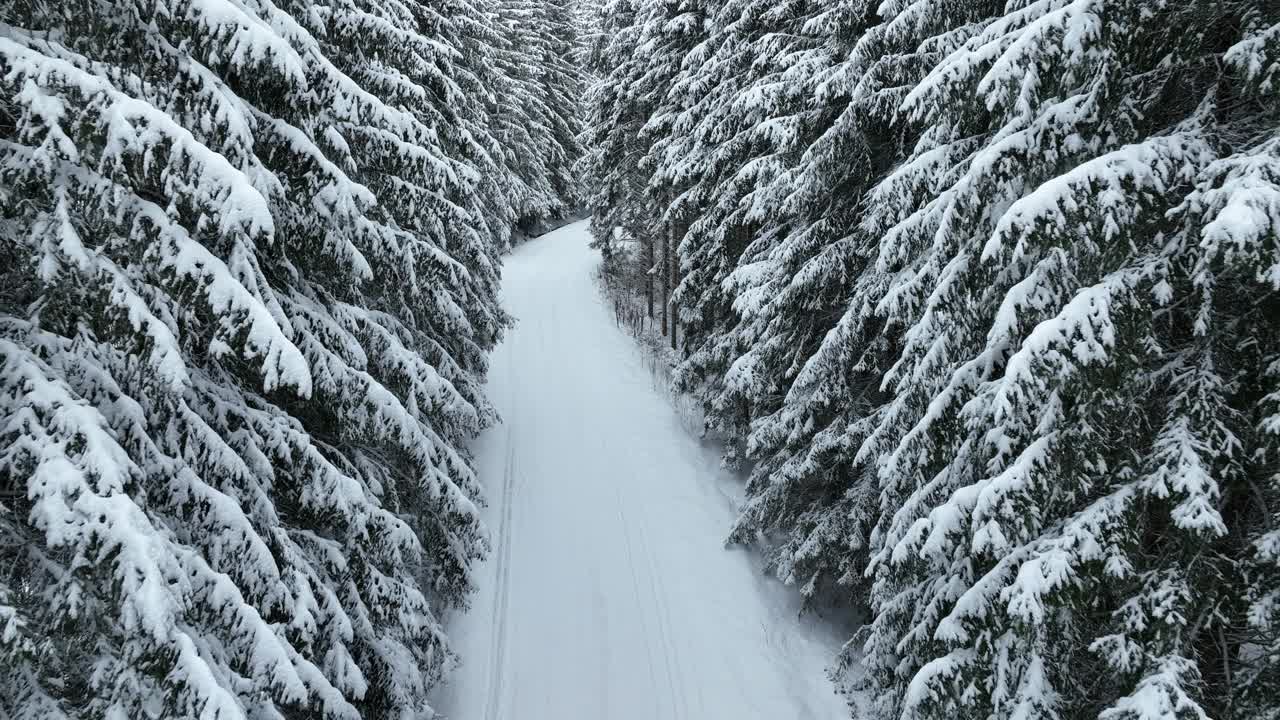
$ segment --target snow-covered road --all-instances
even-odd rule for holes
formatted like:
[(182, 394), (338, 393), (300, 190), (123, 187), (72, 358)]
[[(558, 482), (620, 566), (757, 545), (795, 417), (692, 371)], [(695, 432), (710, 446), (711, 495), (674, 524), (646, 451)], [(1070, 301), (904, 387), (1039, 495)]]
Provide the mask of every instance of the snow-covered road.
[(489, 488), (487, 520), (495, 538), (493, 555), (480, 572), (480, 590), (469, 613), (454, 620), (449, 631), (464, 663), (436, 703), (450, 720), (798, 720), (848, 717), (823, 672), (834, 651), (827, 635), (797, 616), (794, 592), (764, 578), (752, 553), (723, 547), (723, 538), (733, 517), (732, 481), (718, 466), (716, 452), (690, 435), (653, 381), (632, 340), (617, 329), (592, 280), (599, 254), (589, 249), (586, 223), (576, 223), (521, 246), (507, 261), (503, 275), (505, 302), (520, 320), (493, 357), (489, 393), (505, 421), (477, 440), (478, 467)]

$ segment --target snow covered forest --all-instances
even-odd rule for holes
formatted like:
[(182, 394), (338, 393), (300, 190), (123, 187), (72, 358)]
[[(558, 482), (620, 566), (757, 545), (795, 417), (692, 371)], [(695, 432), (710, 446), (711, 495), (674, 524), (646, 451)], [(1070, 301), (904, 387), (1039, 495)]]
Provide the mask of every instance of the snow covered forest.
[[(614, 616), (601, 626), (658, 633), (668, 661), (692, 638), (740, 656), (747, 632), (702, 627), (728, 613), (683, 583), (713, 562), (691, 528), (713, 516), (674, 474), (617, 459), (670, 454), (695, 471), (697, 445), (669, 432), (641, 381), (622, 402), (596, 390), (631, 372), (580, 301), (589, 269), (566, 235), (524, 259), (517, 296), (528, 307), (549, 296), (528, 372), (498, 384), (512, 396), (558, 372), (517, 415), (546, 433), (477, 460), (472, 439), (501, 420), (485, 392), (491, 354), (526, 307), (499, 301), (503, 259), (519, 242), (587, 211), (606, 279), (670, 345), (675, 389), (697, 399), (709, 438), (746, 479), (746, 500), (719, 536), (756, 551), (812, 617), (854, 618), (859, 628), (829, 660), (831, 679), (858, 720), (1280, 720), (1280, 2), (1255, 0), (0, 0), (0, 720), (199, 718), (203, 720), (423, 720), (458, 663), (505, 673), (507, 625), (488, 648), (503, 657), (460, 656), (445, 622), (486, 592), (485, 563), (499, 554), (503, 578), (585, 628), (577, 607), (623, 588), (641, 622)], [(515, 495), (518, 452), (554, 468), (582, 444), (579, 476), (551, 478), (579, 504), (546, 507)], [(742, 711), (688, 713), (717, 655), (664, 667), (671, 716), (743, 719)], [(529, 636), (513, 656), (542, 668), (601, 666), (582, 639)], [(497, 498), (508, 521), (526, 505), (573, 537), (496, 534), (483, 507)], [(802, 682), (749, 675), (777, 669), (771, 656), (721, 685), (764, 712), (743, 690), (772, 693), (785, 706)], [(453, 699), (493, 720), (537, 718), (485, 675), (489, 696)], [(562, 587), (586, 552), (623, 570), (614, 586)], [(752, 586), (726, 559), (705, 580), (742, 599)], [(588, 435), (619, 442), (648, 431), (642, 456), (586, 449)], [(555, 389), (597, 415), (554, 424)], [(521, 595), (501, 595), (475, 623), (506, 621)], [(780, 624), (748, 639), (776, 652), (793, 628)], [(776, 607), (760, 602), (742, 615), (749, 630)], [(598, 490), (619, 508), (588, 519)]]
[(454, 661), (438, 612), (466, 601), (474, 563), (489, 551), (476, 509), (481, 487), (465, 442), (496, 418), (481, 392), (489, 352), (510, 320), (496, 299), (500, 257), (513, 239), (561, 216), (577, 203), (570, 167), (578, 153), (572, 6), (564, 0), (0, 0), (0, 588), (0, 717), (10, 720), (65, 718), (430, 718), (426, 695)]
[(606, 0), (590, 27), (582, 175), (607, 271), (637, 296), (678, 351), (674, 382), (705, 409), (707, 432), (728, 444), (727, 460), (749, 473), (748, 498), (730, 538), (767, 552), (769, 571), (802, 593), (817, 612), (856, 612), (866, 620), (832, 670), (872, 718), (1265, 719), (1280, 712), (1280, 3), (1238, 0)]

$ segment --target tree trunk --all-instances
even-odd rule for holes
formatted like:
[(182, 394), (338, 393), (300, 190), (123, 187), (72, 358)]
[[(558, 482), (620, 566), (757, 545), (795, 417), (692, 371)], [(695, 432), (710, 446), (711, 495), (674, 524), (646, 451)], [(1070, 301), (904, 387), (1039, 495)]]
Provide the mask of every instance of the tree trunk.
[(654, 316), (654, 278), (651, 270), (655, 263), (654, 243), (651, 235), (648, 235), (644, 240), (646, 247), (646, 264), (645, 281), (647, 313), (649, 319), (652, 320)]
[(662, 254), (661, 258), (662, 266), (657, 272), (662, 277), (661, 294), (662, 305), (661, 326), (661, 330), (664, 337), (668, 334), (668, 315), (670, 291), (669, 284), (669, 279), (667, 269), (668, 265), (667, 256), (670, 254), (667, 239), (667, 231), (664, 230), (659, 236), (663, 242)]
[(678, 350), (678, 309), (675, 304), (674, 293), (679, 284), (679, 263), (677, 249), (677, 232), (674, 222), (670, 227), (667, 241), (669, 260), (668, 266), (670, 279), (669, 283), (670, 291), (669, 295), (672, 317), (671, 325), (670, 346), (673, 351)]

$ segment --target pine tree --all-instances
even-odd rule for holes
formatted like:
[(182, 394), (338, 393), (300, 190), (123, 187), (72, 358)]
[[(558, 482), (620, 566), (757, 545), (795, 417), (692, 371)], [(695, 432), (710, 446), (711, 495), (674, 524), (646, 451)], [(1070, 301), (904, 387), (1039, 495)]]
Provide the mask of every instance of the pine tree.
[(430, 715), (425, 695), (447, 667), (450, 651), (434, 610), (464, 601), (471, 565), (487, 548), (473, 500), (480, 490), (461, 443), (494, 418), (480, 391), (488, 351), (507, 320), (496, 304), (496, 261), (512, 215), (488, 202), (502, 185), (482, 91), (493, 75), (481, 43), (495, 36), (484, 11), (460, 2), (198, 3), (46, 3), (12, 0), (1, 5), (0, 68), (5, 88), (0, 194), (6, 290), (0, 303), (0, 391), (5, 419), (0, 485), (19, 489), (17, 500), (0, 505), (0, 661), (0, 708), (13, 717), (369, 717)]
[(646, 271), (657, 278), (657, 293), (662, 335), (669, 335), (672, 349), (678, 346), (678, 321), (672, 295), (680, 272), (676, 246), (687, 222), (675, 206), (681, 194), (688, 189), (687, 177), (679, 169), (667, 175), (663, 170), (673, 164), (682, 165), (688, 159), (670, 155), (678, 137), (674, 127), (691, 104), (691, 98), (681, 96), (673, 87), (685, 63), (706, 39), (707, 15), (702, 3), (670, 0), (648, 4), (636, 21), (640, 29), (637, 51), (645, 62), (635, 83), (635, 102), (640, 105), (647, 120), (639, 132), (639, 144), (645, 153), (638, 163), (647, 204), (659, 212), (648, 233), (654, 256)]
[(493, 130), (503, 143), (517, 184), (513, 188), (519, 225), (524, 233), (532, 233), (547, 224), (565, 216), (579, 203), (572, 170), (581, 152), (577, 144), (578, 127), (576, 108), (579, 78), (571, 59), (577, 52), (577, 39), (568, 1), (498, 0), (502, 22), (499, 32), (503, 42), (499, 49), (497, 65), (502, 75), (497, 111), (493, 116)]
[(838, 594), (865, 597), (862, 579), (874, 506), (874, 484), (866, 467), (850, 462), (857, 432), (865, 432), (869, 411), (879, 399), (874, 373), (886, 347), (875, 329), (864, 331), (859, 343), (839, 342), (837, 356), (820, 352), (849, 329), (834, 327), (864, 260), (865, 237), (856, 231), (863, 192), (892, 157), (873, 148), (884, 144), (884, 119), (853, 92), (859, 55), (852, 53), (868, 21), (869, 8), (861, 2), (815, 7), (792, 21), (796, 27), (779, 33), (793, 40), (778, 63), (782, 70), (761, 80), (764, 87), (786, 88), (788, 95), (766, 127), (790, 140), (779, 153), (788, 167), (754, 195), (751, 203), (763, 226), (759, 237), (747, 250), (729, 281), (757, 300), (747, 307), (735, 331), (752, 339), (727, 376), (746, 366), (752, 380), (733, 390), (753, 412), (745, 447), (753, 465), (748, 484), (748, 499), (731, 537), (748, 542), (761, 532), (769, 537), (770, 566), (784, 581), (797, 584), (806, 598), (828, 600), (838, 584)]
[[(744, 436), (757, 409), (750, 406), (753, 398), (777, 391), (747, 356), (755, 339), (749, 320), (740, 319), (757, 307), (767, 289), (756, 293), (760, 266), (744, 262), (736, 276), (732, 273), (748, 253), (751, 237), (775, 237), (785, 221), (773, 215), (778, 208), (763, 196), (767, 187), (786, 170), (798, 139), (789, 106), (800, 93), (798, 86), (778, 81), (789, 53), (797, 49), (792, 38), (804, 23), (794, 4), (727, 2), (711, 11), (711, 35), (694, 49), (673, 89), (683, 104), (673, 126), (689, 139), (672, 142), (659, 176), (671, 184), (676, 178), (686, 187), (669, 211), (681, 217), (680, 261), (682, 282), (676, 294), (688, 356), (675, 375), (678, 387), (695, 391), (706, 407), (708, 429), (724, 433), (735, 440)], [(736, 458), (736, 448), (730, 447), (730, 459)]]
[[(1277, 661), (1276, 411), (1277, 171), (1277, 16), (1254, 3), (1063, 0), (772, 3), (613, 3), (598, 17), (587, 141), (595, 230), (610, 264), (669, 267), (662, 245), (678, 240), (680, 286), (673, 295), (689, 355), (676, 372), (676, 385), (703, 400), (709, 428), (752, 461), (747, 502), (731, 537), (765, 542), (773, 571), (812, 598), (870, 607), (872, 620), (839, 658), (835, 674), (871, 696), (871, 714), (887, 717), (1273, 717)], [(651, 251), (626, 258), (628, 239)]]
[(542, 16), (538, 35), (545, 40), (540, 60), (543, 68), (541, 82), (550, 114), (550, 136), (552, 141), (551, 180), (562, 216), (573, 211), (581, 204), (580, 190), (572, 169), (583, 153), (578, 139), (582, 132), (579, 101), (583, 91), (582, 71), (578, 64), (581, 42), (578, 36), (573, 0), (547, 0), (539, 6)]
[[(874, 600), (877, 612), (867, 647), (882, 711), (914, 718), (963, 713), (1049, 717), (1205, 717), (1232, 712), (1233, 679), (1221, 676), (1240, 650), (1226, 639), (1227, 628), (1242, 627), (1242, 608), (1226, 588), (1245, 586), (1239, 549), (1261, 518), (1239, 504), (1257, 445), (1246, 419), (1268, 350), (1224, 327), (1265, 327), (1271, 288), (1257, 286), (1258, 307), (1229, 298), (1259, 274), (1238, 256), (1229, 261), (1211, 248), (1215, 213), (1199, 204), (1224, 177), (1214, 166), (1231, 162), (1269, 125), (1263, 96), (1231, 102), (1255, 103), (1262, 116), (1225, 109), (1220, 95), (1237, 84), (1233, 73), (1199, 72), (1236, 41), (1229, 33), (1186, 38), (1164, 36), (1173, 28), (1241, 20), (1242, 6), (1120, 4), (1030, 3), (965, 26), (966, 39), (905, 96), (904, 111), (929, 129), (900, 169), (871, 195), (898, 220), (884, 231), (880, 258), (903, 258), (909, 270), (885, 286), (880, 304), (907, 321), (903, 352), (885, 381), (895, 396), (860, 453), (869, 458), (886, 447)], [(1230, 291), (1213, 290), (1217, 263), (1233, 264), (1242, 282)], [(912, 204), (892, 184), (935, 188)]]
[[(648, 116), (636, 101), (634, 86), (640, 72), (638, 3), (631, 0), (610, 0), (601, 4), (594, 13), (588, 53), (591, 82), (584, 95), (584, 116), (582, 138), (584, 153), (579, 163), (579, 173), (585, 177), (586, 205), (591, 210), (594, 245), (602, 250), (607, 265), (619, 259), (622, 240), (648, 243), (650, 218), (642, 202), (645, 184), (638, 160), (644, 155), (638, 136)], [(647, 270), (653, 265), (650, 258), (642, 269), (637, 283), (647, 282)], [(652, 312), (652, 298), (650, 294), (650, 316)]]

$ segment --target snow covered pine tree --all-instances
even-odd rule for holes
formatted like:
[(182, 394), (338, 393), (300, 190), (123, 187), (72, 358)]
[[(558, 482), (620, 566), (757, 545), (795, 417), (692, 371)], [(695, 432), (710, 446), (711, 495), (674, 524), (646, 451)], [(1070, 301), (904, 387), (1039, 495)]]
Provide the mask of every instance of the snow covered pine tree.
[[(473, 502), (479, 487), (461, 443), (495, 418), (480, 392), (490, 350), (508, 320), (496, 302), (497, 257), (526, 208), (495, 201), (513, 185), (510, 138), (490, 133), (501, 74), (497, 18), (484, 0), (288, 0), (0, 1), (0, 487), (0, 716), (11, 717), (342, 718), (431, 717), (425, 694), (453, 661), (436, 611), (463, 602), (487, 541)], [(566, 178), (571, 148), (546, 171)], [(543, 216), (568, 202), (534, 202)]]
[[(639, 0), (611, 4), (589, 105), (588, 164), (597, 229), (645, 239), (675, 228), (684, 279), (675, 292), (688, 349), (676, 381), (703, 400), (710, 428), (753, 462), (748, 501), (732, 538), (767, 545), (773, 570), (812, 599), (862, 609), (871, 619), (836, 665), (866, 712), (877, 718), (1275, 718), (1280, 711), (1280, 420), (1280, 5), (1253, 1), (915, 0), (756, 3), (749, 0)], [(629, 51), (644, 45), (665, 68), (629, 69)], [(689, 44), (669, 43), (697, 17)]]
[[(1033, 2), (971, 19), (962, 42), (907, 93), (901, 109), (924, 129), (920, 140), (870, 204), (887, 217), (879, 252), (904, 268), (882, 291), (906, 331), (901, 355), (885, 380), (895, 394), (862, 454), (881, 458), (881, 546), (874, 559), (876, 617), (867, 647), (880, 709), (913, 717), (938, 717), (956, 712), (1037, 717), (1228, 717), (1275, 713), (1276, 697), (1250, 707), (1252, 672), (1276, 662), (1256, 653), (1261, 627), (1249, 619), (1254, 540), (1276, 517), (1258, 484), (1277, 445), (1262, 424), (1277, 336), (1275, 137), (1279, 127), (1275, 95), (1262, 89), (1269, 61), (1249, 39), (1276, 23), (1247, 4), (1096, 3)], [(933, 195), (914, 201), (891, 190), (933, 182)], [(1186, 37), (1183, 27), (1241, 28)]]
[(576, 52), (576, 36), (572, 32), (567, 0), (496, 0), (502, 20), (496, 61), (505, 78), (498, 91), (492, 129), (502, 140), (511, 172), (511, 198), (518, 216), (518, 230), (529, 236), (574, 210), (579, 204), (571, 170), (580, 155), (577, 143), (579, 128), (576, 103), (580, 78), (571, 61)]

